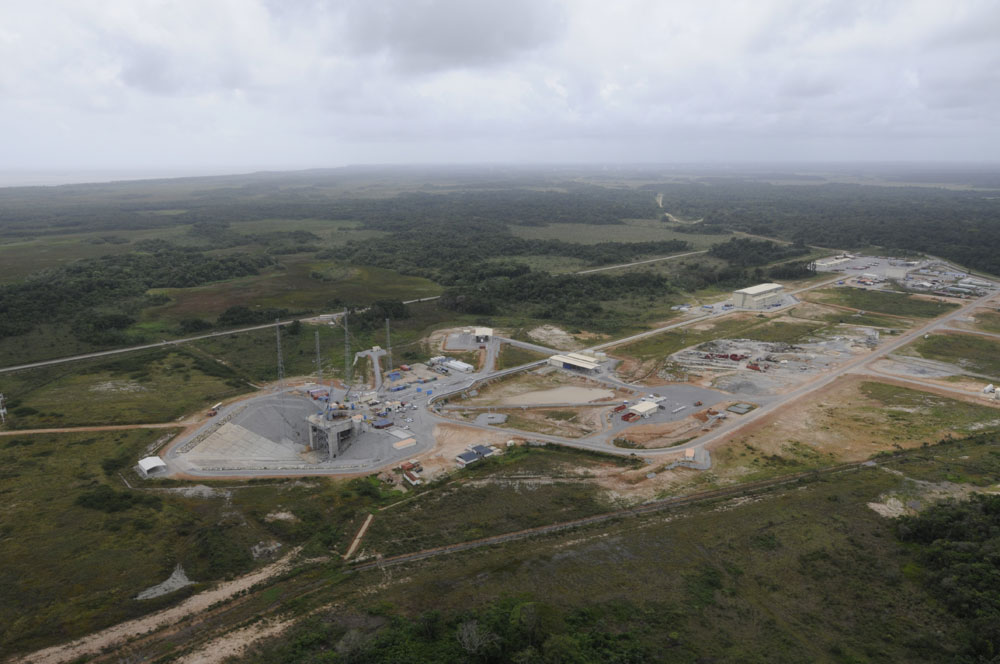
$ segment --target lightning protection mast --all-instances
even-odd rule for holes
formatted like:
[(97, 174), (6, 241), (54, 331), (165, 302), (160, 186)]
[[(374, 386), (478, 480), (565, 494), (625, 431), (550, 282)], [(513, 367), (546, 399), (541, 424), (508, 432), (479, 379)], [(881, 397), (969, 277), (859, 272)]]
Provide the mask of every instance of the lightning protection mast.
[(7, 412), (4, 399), (4, 395), (0, 393), (0, 424), (5, 423)]

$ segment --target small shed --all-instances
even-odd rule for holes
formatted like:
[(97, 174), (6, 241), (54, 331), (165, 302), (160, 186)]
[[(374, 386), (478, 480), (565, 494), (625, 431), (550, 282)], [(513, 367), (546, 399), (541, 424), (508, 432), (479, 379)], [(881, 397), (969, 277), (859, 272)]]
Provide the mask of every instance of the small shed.
[(137, 466), (138, 473), (144, 478), (165, 475), (167, 471), (167, 466), (163, 459), (158, 456), (150, 456), (140, 460)]
[(456, 461), (460, 467), (464, 468), (468, 465), (479, 461), (481, 457), (474, 452), (469, 451), (456, 455)]

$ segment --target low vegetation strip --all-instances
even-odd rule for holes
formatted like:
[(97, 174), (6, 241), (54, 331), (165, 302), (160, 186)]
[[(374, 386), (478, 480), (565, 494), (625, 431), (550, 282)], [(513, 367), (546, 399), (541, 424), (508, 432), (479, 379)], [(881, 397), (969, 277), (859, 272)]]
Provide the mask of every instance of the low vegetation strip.
[(408, 563), (434, 557), (518, 540), (617, 519), (647, 514), (702, 502), (765, 491), (771, 488), (820, 476), (858, 469), (868, 462), (855, 462), (809, 471), (678, 497), (660, 499), (634, 507), (563, 522), (418, 551), (380, 558), (376, 561), (356, 563), (351, 569), (361, 571)]
[(921, 357), (955, 364), (965, 370), (1000, 378), (1000, 339), (973, 334), (950, 333), (946, 334), (933, 334), (915, 341), (911, 346)]
[(869, 290), (857, 288), (844, 287), (832, 289), (813, 291), (809, 298), (820, 302), (844, 306), (855, 309), (905, 317), (932, 318), (945, 314), (960, 306), (954, 303), (921, 298), (903, 293)]
[(44, 649), (13, 660), (11, 664), (58, 664), (75, 660), (118, 646), (134, 636), (163, 628), (204, 611), (215, 604), (229, 600), (245, 592), (254, 586), (288, 570), (299, 551), (295, 549), (270, 565), (232, 581), (224, 583), (213, 589), (193, 596), (178, 605), (144, 617), (124, 622), (69, 643)]

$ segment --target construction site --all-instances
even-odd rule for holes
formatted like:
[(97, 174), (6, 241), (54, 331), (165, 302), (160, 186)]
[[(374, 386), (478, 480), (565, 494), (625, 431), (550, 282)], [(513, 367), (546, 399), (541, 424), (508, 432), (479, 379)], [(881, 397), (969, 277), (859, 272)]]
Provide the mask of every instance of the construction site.
[[(827, 281), (804, 289), (812, 292), (807, 302), (778, 284), (763, 284), (735, 292), (727, 302), (683, 312), (680, 323), (639, 337), (663, 334), (652, 348), (674, 348), (643, 362), (654, 367), (638, 379), (628, 340), (571, 352), (506, 338), (492, 328), (451, 328), (432, 332), (425, 342), (432, 355), (423, 362), (394, 364), (387, 321), (386, 346), (355, 350), (345, 341), (345, 365), (352, 369), (363, 363), (369, 377), (363, 381), (350, 370), (335, 382), (322, 376), (287, 384), (282, 380), (270, 391), (213, 409), (213, 416), (172, 443), (163, 455), (166, 472), (180, 476), (263, 474), (360, 474), (421, 462), (435, 474), (482, 460), (512, 441), (553, 443), (623, 454), (627, 450), (671, 454), (680, 465), (706, 469), (711, 463), (704, 441), (713, 441), (758, 409), (773, 410), (804, 386), (835, 375), (876, 354), (871, 370), (892, 377), (910, 377), (983, 394), (995, 401), (1000, 377), (896, 348), (918, 319), (853, 309), (835, 304), (830, 298), (853, 290), (845, 283), (826, 291)], [(545, 358), (514, 369), (494, 370), (503, 344), (519, 345)], [(855, 257), (826, 268), (861, 264), (872, 271), (892, 261)], [(410, 485), (422, 481), (418, 469), (400, 474)], [(928, 265), (918, 262), (899, 274), (902, 279)], [(282, 376), (279, 331), (277, 361)], [(334, 322), (347, 327), (346, 313)], [(317, 335), (317, 366), (321, 366)]]
[[(312, 380), (284, 381), (280, 326), (276, 327), (276, 353), (279, 382), (266, 392), (226, 404), (215, 404), (206, 422), (176, 439), (163, 454), (168, 473), (180, 475), (235, 475), (265, 471), (285, 474), (360, 473), (394, 463), (430, 448), (434, 440), (420, 425), (423, 416), (416, 402), (425, 402), (433, 393), (433, 386), (442, 376), (425, 364), (393, 366), (391, 348), (374, 347), (359, 351), (351, 351), (346, 311), (336, 321), (345, 328), (345, 375), (341, 380), (324, 379), (320, 370)], [(370, 362), (372, 379), (366, 382), (354, 369), (360, 362)], [(316, 332), (316, 367), (322, 367), (322, 353)], [(385, 338), (389, 339), (389, 323), (387, 319)]]

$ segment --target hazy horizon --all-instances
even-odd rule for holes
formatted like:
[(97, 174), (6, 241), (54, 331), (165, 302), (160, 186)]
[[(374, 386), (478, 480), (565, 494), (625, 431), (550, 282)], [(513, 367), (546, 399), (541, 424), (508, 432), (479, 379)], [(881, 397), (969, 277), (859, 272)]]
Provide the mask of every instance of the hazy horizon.
[(0, 169), (0, 188), (37, 187), (85, 184), (103, 184), (134, 181), (205, 177), (248, 176), (258, 174), (277, 174), (315, 171), (363, 169), (446, 170), (450, 168), (471, 169), (504, 169), (532, 171), (553, 170), (660, 170), (696, 174), (751, 174), (762, 170), (806, 175), (824, 173), (828, 174), (863, 173), (870, 176), (885, 175), (897, 176), (931, 170), (957, 175), (961, 172), (1000, 172), (1000, 161), (920, 161), (892, 162), (871, 160), (850, 162), (812, 161), (675, 162), (600, 163), (596, 162), (548, 163), (485, 162), (479, 163), (392, 163), (350, 164), (296, 168), (241, 167), (148, 169), (136, 168), (102, 169)]

